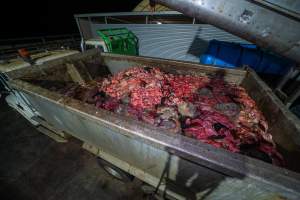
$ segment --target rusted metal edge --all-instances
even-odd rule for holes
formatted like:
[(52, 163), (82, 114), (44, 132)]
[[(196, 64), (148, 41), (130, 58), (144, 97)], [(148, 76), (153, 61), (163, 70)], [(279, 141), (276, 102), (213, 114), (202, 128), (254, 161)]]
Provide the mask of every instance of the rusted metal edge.
[(144, 123), (101, 109), (97, 109), (93, 106), (82, 102), (39, 87), (20, 80), (11, 80), (10, 82), (13, 87), (20, 90), (43, 99), (64, 108), (70, 112), (79, 114), (82, 117), (109, 128), (119, 133), (131, 138), (145, 143), (158, 148), (205, 167), (223, 174), (241, 179), (246, 176), (255, 180), (276, 188), (276, 191), (281, 191), (295, 193), (300, 195), (300, 174), (286, 169), (277, 167), (259, 160), (255, 159), (239, 154), (230, 152), (226, 150), (217, 148), (193, 139), (180, 135), (176, 135)]

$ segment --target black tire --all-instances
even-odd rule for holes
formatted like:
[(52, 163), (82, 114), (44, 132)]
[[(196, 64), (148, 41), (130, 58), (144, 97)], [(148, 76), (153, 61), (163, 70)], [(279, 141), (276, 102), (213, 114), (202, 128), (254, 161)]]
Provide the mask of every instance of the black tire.
[(121, 169), (106, 161), (100, 158), (97, 158), (97, 161), (100, 166), (109, 174), (115, 178), (123, 182), (132, 182), (134, 178), (134, 176), (133, 176)]

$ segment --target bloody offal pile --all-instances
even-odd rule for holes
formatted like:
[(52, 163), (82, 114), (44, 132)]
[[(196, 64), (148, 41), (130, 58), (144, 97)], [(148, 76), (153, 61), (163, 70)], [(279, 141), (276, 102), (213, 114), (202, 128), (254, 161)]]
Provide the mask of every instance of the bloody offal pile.
[(237, 152), (251, 156), (280, 166), (284, 166), (284, 161), (281, 155), (276, 151), (276, 147), (271, 135), (268, 131), (268, 125), (263, 115), (258, 109), (254, 100), (250, 98), (245, 89), (239, 86), (225, 82), (221, 77), (215, 77), (211, 78), (202, 76), (178, 75), (164, 73), (159, 68), (139, 67), (133, 67), (107, 78), (102, 79), (84, 86), (80, 86), (64, 89), (63, 93), (67, 95), (95, 105), (98, 108), (105, 109), (123, 115), (137, 119), (169, 131), (175, 134), (181, 134), (201, 141), (219, 148), (223, 148), (233, 152)]

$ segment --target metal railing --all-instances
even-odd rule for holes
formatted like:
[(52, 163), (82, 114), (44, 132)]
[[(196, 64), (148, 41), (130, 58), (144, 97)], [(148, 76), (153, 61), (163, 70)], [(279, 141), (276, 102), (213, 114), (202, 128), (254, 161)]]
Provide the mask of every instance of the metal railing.
[(81, 20), (85, 20), (89, 22), (89, 23), (106, 24), (157, 24), (158, 21), (163, 24), (188, 24), (195, 23), (195, 19), (185, 16), (178, 12), (174, 11), (162, 11), (160, 12), (130, 12), (108, 13), (99, 13), (79, 14), (75, 14), (74, 16), (77, 22), (77, 23)]
[(10, 59), (15, 57), (18, 56), (17, 50), (22, 48), (26, 48), (32, 54), (41, 52), (45, 51), (61, 49), (74, 49), (79, 50), (80, 48), (80, 35), (78, 34), (67, 34), (63, 35), (56, 35), (48, 36), (34, 37), (18, 38), (0, 39), (0, 59)]

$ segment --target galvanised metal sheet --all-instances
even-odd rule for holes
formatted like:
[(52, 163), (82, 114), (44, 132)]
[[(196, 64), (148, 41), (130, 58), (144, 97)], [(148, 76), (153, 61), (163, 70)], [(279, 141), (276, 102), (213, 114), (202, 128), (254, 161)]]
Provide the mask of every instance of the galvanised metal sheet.
[(200, 55), (204, 53), (207, 48), (209, 41), (214, 39), (224, 41), (243, 43), (250, 43), (242, 39), (229, 33), (208, 24), (94, 24), (91, 26), (93, 37), (98, 37), (96, 31), (100, 29), (115, 28), (125, 27), (132, 31), (139, 39), (139, 52), (141, 56), (145, 56), (187, 61), (194, 62), (199, 62)]
[[(110, 155), (150, 175), (159, 179), (169, 156), (177, 158), (170, 161), (170, 179), (184, 185), (196, 193), (207, 197), (209, 195), (211, 199), (249, 199), (269, 199), (264, 195), (279, 195), (291, 199), (299, 199), (299, 174), (286, 169), (280, 168), (246, 156), (229, 152), (223, 149), (219, 149), (184, 136), (171, 133), (133, 119), (104, 110), (95, 110), (94, 106), (61, 95), (17, 79), (24, 77), (35, 77), (42, 73), (48, 73), (50, 79), (62, 72), (61, 66), (65, 63), (74, 63), (79, 60), (83, 62), (89, 60), (101, 58), (102, 64), (99, 65), (115, 68), (118, 60), (120, 66), (126, 65), (130, 63), (151, 66), (157, 66), (167, 72), (197, 74), (202, 73), (209, 74), (218, 72), (219, 68), (207, 67), (196, 64), (168, 60), (100, 53), (96, 49), (82, 54), (73, 55), (63, 59), (39, 66), (35, 66), (10, 73), (11, 80), (10, 82), (13, 87), (24, 92), (30, 103), (34, 105), (45, 120), (54, 126), (67, 132), (77, 138), (95, 146)], [(264, 94), (257, 99), (261, 102), (264, 98), (272, 108), (266, 107), (265, 113), (275, 109), (280, 111), (285, 112), (283, 105), (276, 105), (268, 87), (264, 86), (258, 78), (250, 71), (223, 69), (225, 76), (229, 74), (239, 76), (235, 79), (240, 81), (241, 75), (245, 80), (244, 84), (248, 89), (255, 88), (252, 93), (258, 90)], [(277, 127), (278, 131), (284, 130), (281, 134), (287, 137), (289, 132), (299, 133), (299, 129), (293, 123), (291, 116), (287, 113), (276, 112), (277, 116), (282, 116), (282, 125)], [(290, 144), (294, 140), (288, 140)], [(58, 72), (53, 74), (54, 69)]]
[(181, 186), (187, 188), (187, 190), (176, 190), (175, 192), (188, 198), (191, 195), (198, 199), (204, 198), (211, 199), (229, 200), (237, 198), (246, 200), (253, 199), (275, 199), (283, 196), (289, 199), (298, 199), (297, 194), (292, 191), (288, 191), (282, 188), (266, 184), (262, 182), (256, 181), (248, 177), (229, 177), (198, 164), (189, 161), (185, 159), (169, 153), (165, 150), (156, 147), (142, 142), (140, 140), (129, 137), (117, 132), (109, 127), (104, 126), (101, 122), (91, 118), (85, 114), (78, 111), (72, 110), (68, 106), (55, 102), (48, 98), (37, 94), (25, 91), (27, 98), (43, 115), (47, 121), (52, 123), (56, 127), (60, 126), (63, 130), (69, 133), (73, 136), (83, 141), (93, 145), (105, 152), (121, 160), (124, 164), (128, 164), (144, 172), (144, 173), (154, 177), (158, 180), (163, 174), (164, 169), (167, 169), (166, 177), (167, 181), (163, 183), (170, 189), (176, 184), (176, 189)]

